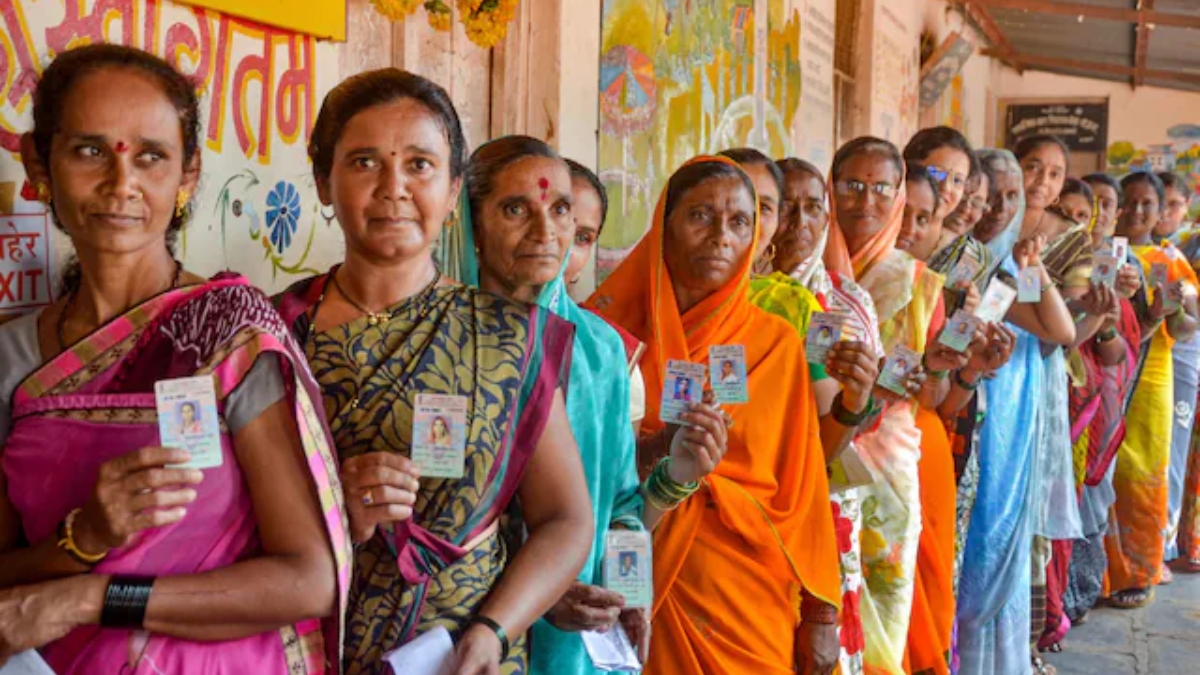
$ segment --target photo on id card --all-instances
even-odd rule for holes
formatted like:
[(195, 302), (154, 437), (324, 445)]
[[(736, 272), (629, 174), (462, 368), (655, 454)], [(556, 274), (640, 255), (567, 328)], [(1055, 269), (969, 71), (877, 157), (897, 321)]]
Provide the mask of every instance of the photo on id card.
[(1019, 272), (1018, 279), (1018, 302), (1023, 303), (1036, 303), (1040, 301), (1042, 289), (1042, 280), (1040, 270), (1036, 268), (1027, 268)]
[(412, 447), (411, 458), (417, 465), (422, 477), (439, 478), (462, 478), (465, 472), (465, 454), (467, 430), (467, 399), (463, 396), (418, 394), (413, 414)]
[(1117, 257), (1110, 255), (1096, 255), (1093, 261), (1093, 270), (1091, 280), (1094, 285), (1111, 287), (1115, 285), (1120, 264)]
[(703, 401), (704, 392), (707, 375), (706, 365), (674, 360), (668, 360), (660, 407), (661, 413), (660, 417), (664, 423), (682, 424), (681, 415), (689, 410), (692, 405)]
[(806, 340), (806, 354), (808, 362), (814, 364), (824, 364), (831, 349), (840, 340), (847, 320), (845, 316), (832, 313), (819, 312), (812, 315)]
[(180, 468), (205, 470), (222, 466), (223, 460), (220, 425), (213, 377), (209, 375), (160, 381), (155, 383), (155, 395), (161, 447), (186, 450), (192, 458)]
[(626, 607), (635, 608), (650, 607), (653, 603), (653, 579), (651, 549), (651, 535), (647, 532), (642, 532), (627, 530), (610, 530), (606, 536), (604, 576), (606, 589), (621, 594), (626, 602)]
[(946, 286), (952, 288), (957, 288), (962, 282), (972, 282), (978, 274), (982, 267), (980, 262), (974, 258), (968, 255), (963, 255), (952, 269), (947, 279)]
[(982, 321), (986, 323), (995, 323), (1003, 321), (1009, 309), (1017, 297), (1017, 291), (1009, 286), (998, 278), (994, 278), (987, 288), (978, 307), (975, 311), (975, 315)]
[(721, 404), (743, 404), (749, 402), (745, 345), (713, 345), (709, 352), (709, 372), (714, 374), (711, 385), (717, 402)]
[(966, 311), (960, 309), (952, 317), (943, 330), (938, 341), (942, 344), (959, 353), (965, 352), (973, 339), (981, 323), (979, 318)]
[(898, 345), (888, 357), (880, 374), (877, 381), (880, 386), (902, 396), (907, 394), (906, 383), (909, 374), (921, 364), (921, 355), (904, 345)]

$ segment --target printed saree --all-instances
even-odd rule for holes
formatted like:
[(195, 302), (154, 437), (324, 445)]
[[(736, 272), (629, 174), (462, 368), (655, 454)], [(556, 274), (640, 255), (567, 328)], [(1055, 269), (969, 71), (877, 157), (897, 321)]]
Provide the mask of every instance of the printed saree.
[[(566, 411), (580, 454), (591, 500), (596, 529), (591, 552), (577, 579), (580, 583), (602, 587), (606, 536), (609, 529), (642, 530), (642, 500), (636, 462), (636, 446), (630, 413), (630, 380), (628, 368), (612, 367), (627, 362), (627, 344), (641, 344), (635, 339), (626, 339), (602, 318), (582, 308), (569, 296), (563, 275), (568, 259), (564, 259), (559, 275), (538, 296), (537, 305), (572, 324), (575, 330), (565, 399)], [(561, 631), (544, 619), (535, 623), (530, 632), (530, 673), (537, 675), (590, 675), (598, 672), (588, 655), (580, 633)], [(463, 284), (478, 287), (480, 267), (475, 241), (475, 223), (465, 188), (459, 203), (459, 224), (443, 232), (455, 242), (442, 250), (458, 252), (458, 260), (443, 260), (443, 269), (456, 269)]]
[[(863, 521), (861, 540), (864, 582), (861, 603), (866, 648), (864, 654), (865, 672), (893, 675), (903, 674), (912, 612), (918, 548), (922, 524), (919, 475), (921, 433), (915, 424), (916, 404), (910, 400), (886, 407), (876, 428), (859, 436), (855, 446), (876, 480), (859, 491)], [(878, 315), (881, 347), (889, 353), (901, 342), (919, 353), (924, 352), (928, 332), (941, 308), (942, 277), (894, 247), (902, 222), (905, 189), (901, 185), (885, 226), (852, 254), (832, 208), (829, 245), (824, 254), (825, 265), (833, 272), (854, 278), (870, 295)]]
[[(1172, 348), (1174, 344), (1164, 325), (1160, 325), (1149, 339), (1140, 376), (1129, 405), (1126, 434), (1118, 452), (1114, 481), (1117, 498), (1111, 513), (1106, 539), (1110, 587), (1114, 592), (1149, 588), (1160, 580), (1165, 550), (1165, 537), (1168, 527), (1168, 488), (1173, 418), (1172, 410), (1174, 385)], [(1142, 263), (1145, 277), (1150, 278), (1151, 265), (1159, 262), (1167, 266), (1169, 282), (1186, 281), (1194, 290), (1198, 285), (1196, 275), (1186, 258), (1173, 247), (1148, 245), (1131, 247)], [(1155, 290), (1151, 290), (1148, 300), (1152, 302)]]
[[(387, 673), (384, 655), (436, 626), (446, 627), (456, 640), (503, 573), (510, 554), (496, 522), (512, 503), (534, 448), (545, 427), (554, 394), (568, 374), (572, 344), (572, 327), (552, 314), (466, 287), (434, 284), (390, 309), (389, 320), (374, 324), (365, 316), (322, 332), (312, 328), (330, 274), (299, 282), (277, 299), (281, 315), (303, 343), (314, 374), (321, 386), (324, 408), (341, 460), (376, 451), (410, 455), (415, 401), (418, 394), (458, 395), (467, 398), (467, 447), (463, 479), (423, 479), (412, 519), (381, 530), (356, 549), (347, 620), (344, 669), (348, 675)], [(512, 648), (500, 671), (508, 675), (527, 671), (525, 638), (513, 635)]]
[[(1200, 406), (1193, 401), (1194, 416), (1183, 484), (1178, 532), (1175, 543), (1178, 549), (1177, 554), (1186, 560), (1190, 569), (1200, 569)], [(1200, 269), (1200, 229), (1194, 228), (1179, 234), (1177, 245), (1184, 256), (1188, 258), (1194, 270)], [(1200, 358), (1193, 352), (1192, 357), (1192, 368)], [(1200, 337), (1195, 337), (1192, 342), (1200, 342)]]
[[(3, 473), (26, 537), (33, 544), (55, 535), (57, 524), (72, 510), (88, 501), (101, 463), (160, 442), (154, 388), (156, 381), (193, 376), (213, 376), (221, 415), (228, 395), (239, 386), (260, 356), (277, 355), (337, 568), (338, 607), (344, 609), (350, 569), (350, 549), (341, 503), (341, 493), (328, 430), (314, 407), (319, 395), (296, 344), (266, 297), (241, 278), (226, 274), (207, 283), (169, 291), (138, 305), (42, 366), (16, 390), (13, 400), (13, 426), (2, 456)], [(181, 675), (199, 672), (230, 675), (243, 672), (252, 663), (254, 672), (281, 675), (338, 673), (340, 666), (341, 620), (340, 616), (323, 621), (309, 621), (236, 641), (203, 643), (132, 631), (91, 626), (77, 629), (40, 650), (52, 669), (63, 675), (115, 672)], [(254, 557), (261, 547), (251, 496), (243, 478), (230, 433), (222, 422), (223, 462), (207, 471), (184, 521), (143, 533), (129, 545), (113, 552), (92, 571), (97, 574), (166, 575), (200, 574)]]
[[(748, 300), (750, 254), (729, 283), (681, 315), (664, 258), (665, 191), (658, 203), (651, 230), (587, 303), (648, 344), (641, 362), (648, 394), (644, 432), (653, 433), (663, 428), (659, 405), (668, 359), (707, 363), (710, 346), (740, 344), (746, 348), (750, 404), (726, 408), (733, 420), (726, 455), (699, 492), (665, 517), (655, 534), (653, 641), (645, 672), (699, 675), (706, 673), (757, 673), (763, 675), (789, 675), (793, 672), (800, 589), (832, 605), (840, 605), (837, 547), (823, 457), (802, 342), (790, 324), (753, 306)], [(697, 160), (735, 164), (723, 158), (705, 158)]]
[[(846, 333), (859, 339), (863, 336), (876, 336), (878, 332), (870, 297), (858, 287), (844, 291), (834, 288), (832, 281), (821, 266), (818, 272), (824, 283), (816, 284), (817, 274), (808, 274), (809, 282), (826, 289), (829, 306), (823, 308), (818, 297), (802, 286), (799, 280), (776, 273), (768, 277), (756, 277), (751, 280), (751, 303), (790, 322), (797, 330), (802, 339), (806, 338), (812, 313), (819, 311), (834, 311), (846, 317), (849, 323)], [(860, 612), (860, 595), (862, 583), (861, 554), (861, 509), (857, 489), (848, 489), (831, 495), (831, 505), (837, 537), (842, 584), (842, 611), (839, 616), (838, 628), (840, 647), (839, 663), (842, 675), (858, 675), (863, 672), (862, 655), (864, 644)], [(825, 376), (824, 366), (809, 364), (809, 372), (815, 378)], [(876, 341), (868, 340), (867, 345), (877, 354), (882, 352)], [(819, 264), (821, 252), (818, 248), (808, 262)]]
[[(1117, 328), (1126, 348), (1125, 359), (1114, 367), (1100, 364), (1094, 340), (1087, 341), (1071, 352), (1071, 360), (1085, 375), (1070, 388), (1070, 413), (1075, 477), (1079, 495), (1082, 535), (1073, 541), (1055, 541), (1050, 568), (1047, 572), (1048, 598), (1046, 626), (1038, 644), (1043, 651), (1062, 640), (1070, 630), (1073, 619), (1090, 610), (1099, 596), (1105, 565), (1095, 563), (1104, 559), (1103, 535), (1111, 502), (1103, 496), (1112, 492), (1109, 470), (1124, 434), (1124, 404), (1137, 372), (1140, 338), (1140, 328), (1132, 303), (1122, 298), (1122, 318)], [(1097, 489), (1107, 475), (1110, 483), (1102, 489)]]

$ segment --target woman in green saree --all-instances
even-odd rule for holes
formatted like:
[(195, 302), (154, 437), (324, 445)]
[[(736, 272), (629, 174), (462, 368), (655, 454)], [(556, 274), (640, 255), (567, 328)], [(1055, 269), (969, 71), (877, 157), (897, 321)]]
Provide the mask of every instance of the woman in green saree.
[[(432, 252), (456, 201), (465, 164), (464, 139), (453, 105), (440, 87), (416, 75), (388, 68), (348, 79), (328, 94), (313, 132), (310, 153), (321, 202), (332, 206), (347, 239), (346, 262), (327, 274), (294, 285), (280, 300), (280, 312), (299, 337), (322, 390), (326, 414), (339, 452), (352, 536), (358, 544), (351, 587), (345, 662), (348, 675), (388, 672), (387, 654), (436, 627), (446, 628), (457, 643), (454, 675), (522, 674), (527, 668), (523, 634), (567, 590), (591, 547), (593, 525), (579, 457), (564, 410), (563, 395), (572, 349), (572, 327), (548, 312), (455, 284), (439, 274)], [(466, 410), (451, 426), (458, 452), (433, 478), (433, 462), (415, 463), (424, 395), (437, 395), (436, 403)], [(509, 553), (497, 521), (518, 498), (529, 534), (519, 553)]]

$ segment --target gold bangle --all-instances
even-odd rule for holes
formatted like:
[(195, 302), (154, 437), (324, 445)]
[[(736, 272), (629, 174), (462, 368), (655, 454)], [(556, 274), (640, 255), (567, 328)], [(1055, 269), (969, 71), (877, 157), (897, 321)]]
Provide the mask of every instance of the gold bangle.
[(81, 513), (82, 508), (74, 508), (66, 517), (60, 525), (57, 545), (73, 559), (78, 562), (89, 567), (94, 566), (106, 558), (108, 551), (98, 554), (89, 554), (81, 550), (77, 545), (74, 539), (73, 526), (75, 518)]

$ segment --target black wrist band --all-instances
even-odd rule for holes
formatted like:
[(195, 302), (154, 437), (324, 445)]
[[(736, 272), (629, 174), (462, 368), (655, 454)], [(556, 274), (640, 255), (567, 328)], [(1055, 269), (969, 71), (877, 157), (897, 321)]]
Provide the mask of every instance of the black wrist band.
[(501, 644), (501, 654), (500, 659), (502, 662), (508, 657), (510, 649), (509, 639), (506, 632), (503, 627), (493, 620), (483, 615), (477, 615), (470, 623), (482, 625), (490, 629), (496, 636)]
[(866, 406), (858, 413), (853, 413), (849, 411), (844, 407), (842, 394), (840, 391), (835, 397), (832, 403), (830, 412), (836, 422), (841, 425), (847, 427), (852, 428), (860, 426), (873, 412), (873, 398), (869, 400)]
[(99, 625), (106, 628), (122, 628), (139, 630), (143, 628), (150, 595), (155, 581), (154, 577), (113, 576), (107, 588)]
[(976, 391), (984, 379), (981, 377), (973, 383), (969, 383), (964, 380), (961, 375), (961, 370), (954, 373), (954, 383), (962, 389), (969, 392)]

